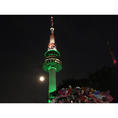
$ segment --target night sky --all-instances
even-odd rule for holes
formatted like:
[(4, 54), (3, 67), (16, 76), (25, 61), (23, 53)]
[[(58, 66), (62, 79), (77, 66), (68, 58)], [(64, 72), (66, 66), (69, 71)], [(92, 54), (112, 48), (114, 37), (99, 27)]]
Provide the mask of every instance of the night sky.
[[(50, 32), (49, 27), (50, 29), (50, 16), (46, 15), (40, 16), (42, 15), (34, 15), (30, 16), (26, 15), (22, 16), (8, 16), (2, 15), (4, 16), (0, 16), (0, 102), (47, 102), (48, 88), (48, 74), (42, 70), (42, 64), (44, 60), (43, 54), (47, 49), (49, 40)], [(90, 16), (92, 15), (86, 16), (83, 15), (79, 16), (66, 16), (68, 15), (58, 16), (54, 15), (54, 21), (55, 35), (56, 45), (58, 50), (61, 54), (63, 65), (63, 70), (57, 74), (57, 86), (63, 80), (69, 78), (77, 78), (75, 79), (87, 78), (90, 73), (94, 73), (98, 69), (104, 66), (113, 66), (112, 59), (106, 46), (107, 41), (109, 41), (113, 51), (116, 57), (118, 56), (116, 52), (116, 43), (118, 27), (118, 16), (105, 16), (107, 15), (101, 16)], [(40, 83), (37, 78), (41, 75), (43, 75), (46, 77), (46, 81), (44, 83)]]

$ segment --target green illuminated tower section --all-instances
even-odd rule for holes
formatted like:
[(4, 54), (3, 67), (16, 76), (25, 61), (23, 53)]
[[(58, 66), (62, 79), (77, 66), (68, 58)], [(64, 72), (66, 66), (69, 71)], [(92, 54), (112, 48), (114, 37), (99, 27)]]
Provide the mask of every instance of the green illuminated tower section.
[(53, 21), (53, 17), (51, 17), (51, 25), (50, 32), (51, 30), (50, 38), (48, 46), (48, 50), (44, 53), (45, 59), (45, 60), (43, 64), (43, 70), (49, 73), (49, 84), (48, 95), (49, 97), (48, 102), (50, 102), (50, 100), (54, 97), (50, 95), (52, 94), (51, 93), (55, 91), (56, 91), (56, 72), (58, 72), (62, 70), (62, 62), (60, 60), (60, 52), (58, 51), (57, 50), (55, 42), (54, 32)]

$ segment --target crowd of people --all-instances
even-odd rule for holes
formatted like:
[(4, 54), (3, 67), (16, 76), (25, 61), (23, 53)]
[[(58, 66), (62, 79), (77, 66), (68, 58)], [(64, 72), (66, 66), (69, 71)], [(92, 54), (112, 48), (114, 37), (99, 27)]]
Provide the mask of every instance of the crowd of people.
[(110, 95), (110, 91), (109, 90), (105, 92), (101, 92), (96, 90), (92, 88), (84, 87), (78, 87), (80, 86), (72, 88), (70, 85), (68, 88), (63, 88), (57, 91), (56, 95), (55, 96), (51, 101), (51, 103), (109, 103), (113, 101), (113, 97)]

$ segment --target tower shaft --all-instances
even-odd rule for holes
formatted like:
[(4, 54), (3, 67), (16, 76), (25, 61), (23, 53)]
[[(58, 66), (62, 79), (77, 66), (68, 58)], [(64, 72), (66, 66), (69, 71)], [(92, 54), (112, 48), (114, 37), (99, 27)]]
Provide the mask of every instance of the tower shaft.
[(49, 94), (55, 91), (56, 91), (56, 72), (55, 68), (51, 68), (49, 71)]

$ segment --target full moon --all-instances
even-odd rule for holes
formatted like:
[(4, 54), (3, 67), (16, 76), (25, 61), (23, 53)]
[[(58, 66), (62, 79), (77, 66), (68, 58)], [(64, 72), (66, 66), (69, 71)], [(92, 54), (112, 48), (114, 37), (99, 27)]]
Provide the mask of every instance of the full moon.
[(44, 76), (40, 76), (39, 79), (42, 83), (45, 79), (45, 77)]

